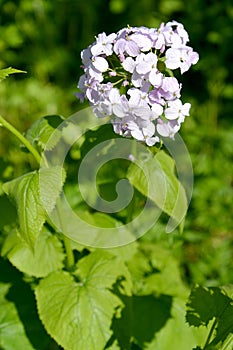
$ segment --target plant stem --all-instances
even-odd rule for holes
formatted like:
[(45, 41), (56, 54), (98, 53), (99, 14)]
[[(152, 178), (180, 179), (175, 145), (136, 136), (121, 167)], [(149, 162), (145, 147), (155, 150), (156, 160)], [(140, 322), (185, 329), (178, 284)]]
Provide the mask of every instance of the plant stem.
[(207, 346), (208, 346), (214, 331), (217, 325), (218, 321), (218, 320), (216, 317), (212, 325), (208, 335), (207, 339), (203, 348), (203, 350), (205, 350)]
[(66, 253), (66, 266), (67, 270), (71, 270), (73, 267), (75, 263), (73, 251), (71, 247), (70, 240), (70, 239), (63, 234), (63, 240)]
[(0, 126), (2, 126), (4, 127), (20, 140), (34, 157), (36, 160), (39, 165), (41, 161), (41, 159), (40, 155), (37, 151), (25, 137), (12, 125), (8, 122), (0, 115)]

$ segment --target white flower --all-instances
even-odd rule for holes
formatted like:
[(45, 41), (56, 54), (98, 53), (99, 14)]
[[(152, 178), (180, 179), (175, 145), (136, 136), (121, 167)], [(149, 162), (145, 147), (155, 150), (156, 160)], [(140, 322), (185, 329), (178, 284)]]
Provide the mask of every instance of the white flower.
[(189, 115), (189, 112), (191, 105), (190, 103), (186, 103), (183, 105), (181, 101), (182, 100), (177, 99), (176, 100), (168, 102), (168, 107), (166, 108), (164, 113), (166, 118), (169, 120), (173, 120), (178, 119), (181, 121), (179, 122), (183, 122), (184, 118)]
[(108, 56), (112, 54), (113, 52), (113, 44), (115, 37), (116, 39), (116, 35), (117, 34), (113, 33), (107, 36), (105, 32), (102, 33), (97, 36), (96, 41), (96, 42), (91, 48), (91, 52), (93, 56), (97, 56), (101, 54), (105, 54)]
[(187, 46), (182, 46), (184, 47), (173, 48), (169, 48), (166, 52), (166, 59), (165, 63), (167, 68), (171, 69), (175, 69), (180, 68), (182, 74), (189, 69), (192, 64), (196, 64), (198, 62), (199, 56), (196, 52), (193, 52), (193, 49)]

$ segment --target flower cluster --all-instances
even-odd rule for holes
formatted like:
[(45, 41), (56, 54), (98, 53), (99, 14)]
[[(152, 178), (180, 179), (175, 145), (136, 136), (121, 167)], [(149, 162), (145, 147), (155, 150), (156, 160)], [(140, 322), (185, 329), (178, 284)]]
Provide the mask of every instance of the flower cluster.
[(191, 65), (197, 63), (199, 56), (191, 47), (186, 45), (189, 40), (188, 34), (181, 23), (173, 21), (166, 24), (161, 24), (159, 28), (133, 27), (124, 28), (116, 33), (108, 35), (102, 33), (97, 36), (95, 42), (81, 53), (84, 73), (80, 78), (78, 84), (80, 91), (77, 96), (81, 101), (88, 99), (96, 116), (101, 117), (110, 116), (112, 121), (115, 132), (123, 136), (132, 137), (150, 146), (160, 141), (160, 136), (174, 138), (175, 133), (180, 129), (181, 124), (189, 113), (190, 103), (181, 104), (181, 85), (173, 74), (173, 70), (180, 69), (181, 74), (187, 71)]

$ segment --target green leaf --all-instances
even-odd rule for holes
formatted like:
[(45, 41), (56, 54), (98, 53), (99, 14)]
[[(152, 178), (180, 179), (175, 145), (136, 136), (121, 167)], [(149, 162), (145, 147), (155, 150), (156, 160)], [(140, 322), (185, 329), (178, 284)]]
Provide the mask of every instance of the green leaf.
[(66, 202), (64, 197), (62, 195), (57, 201), (57, 205), (51, 216), (51, 218), (58, 231), (62, 232), (68, 236), (71, 240), (87, 246), (104, 248), (115, 247), (134, 241), (135, 237), (132, 232), (119, 221), (108, 215), (103, 213), (97, 214), (92, 214), (82, 209), (76, 211), (72, 210)]
[[(172, 158), (163, 151), (159, 151), (155, 156), (148, 159), (139, 161), (137, 166), (133, 163), (130, 165), (127, 176), (132, 185), (140, 192), (151, 200), (168, 215), (174, 219), (177, 224), (180, 224), (184, 218), (187, 211), (187, 200), (185, 191), (175, 174), (175, 164)], [(173, 229), (174, 224), (171, 224), (169, 231)]]
[(50, 232), (43, 229), (36, 242), (34, 248), (34, 252), (30, 249), (28, 245), (18, 236), (16, 232), (11, 233), (6, 239), (3, 245), (2, 250), (2, 255), (7, 257), (14, 266), (22, 272), (27, 274), (38, 278), (47, 276), (50, 273), (59, 269), (63, 269), (63, 261), (65, 257), (63, 251), (62, 245), (58, 238), (50, 233)]
[(55, 167), (46, 169), (46, 168), (26, 174), (3, 185), (3, 189), (7, 195), (13, 198), (16, 204), (19, 223), (20, 234), (24, 240), (30, 247), (34, 247), (35, 242), (45, 222), (47, 216), (47, 212), (51, 212), (54, 207), (58, 196), (61, 190), (64, 179), (64, 176), (60, 167)]
[(118, 308), (122, 306), (120, 299), (109, 290), (119, 277), (124, 274), (124, 265), (115, 257), (103, 251), (96, 251), (81, 259), (73, 276), (66, 272), (56, 272), (51, 274), (41, 281), (36, 289), (36, 297), (40, 317), (48, 333), (63, 347), (70, 350), (83, 349), (102, 350), (112, 333), (110, 328), (113, 316)]
[(149, 295), (134, 295), (130, 298), (123, 298), (124, 304), (126, 305), (122, 312), (121, 318), (114, 318), (112, 326), (114, 334), (121, 349), (131, 349), (132, 341), (144, 350), (146, 344), (152, 341), (156, 333), (165, 326), (166, 323), (171, 316), (170, 314), (172, 303), (172, 297), (164, 295), (159, 296)]
[[(207, 288), (199, 286), (196, 286), (191, 292), (187, 306), (186, 321), (191, 325), (198, 327), (201, 325), (207, 326), (211, 320), (215, 319), (216, 324), (214, 338), (209, 345), (208, 349), (211, 349), (219, 344), (225, 341), (229, 335), (233, 333), (233, 299), (226, 294), (226, 290), (216, 287)], [(227, 292), (232, 296), (233, 287), (229, 288), (228, 286)]]
[(173, 349), (186, 350), (190, 350), (199, 345), (203, 345), (206, 339), (207, 335), (207, 331), (205, 327), (202, 327), (198, 330), (192, 327), (189, 327), (185, 320), (185, 300), (178, 298), (174, 298), (172, 307), (171, 312), (171, 318), (169, 318), (164, 327), (159, 330), (155, 335), (154, 340), (145, 346), (145, 350), (152, 350), (156, 349), (163, 350)]
[(141, 242), (138, 251), (132, 259), (132, 260), (127, 263), (133, 280), (135, 293), (146, 294), (165, 294), (173, 296), (177, 296), (186, 298), (188, 294), (188, 291), (181, 278), (178, 262), (171, 254), (171, 250), (165, 249), (158, 245), (154, 245), (150, 243), (146, 243)]
[(28, 339), (14, 303), (8, 300), (7, 297), (8, 292), (11, 286), (10, 284), (6, 284), (0, 283), (0, 303), (1, 307), (0, 308), (0, 348), (6, 350), (31, 350), (35, 349), (31, 344)]
[[(26, 343), (30, 342), (31, 346), (29, 349), (41, 350), (50, 349), (52, 339), (49, 337), (39, 319), (36, 308), (36, 303), (34, 294), (30, 285), (23, 280), (24, 278), (21, 273), (6, 260), (0, 257), (0, 283), (6, 284), (10, 286), (6, 294), (1, 289), (0, 294), (0, 319), (5, 315), (10, 322), (4, 322), (4, 324), (0, 321), (0, 349), (9, 350), (17, 350), (28, 349)], [(8, 307), (13, 312), (7, 313)]]
[(48, 115), (34, 122), (31, 127), (27, 130), (26, 135), (25, 135), (28, 140), (34, 147), (37, 145), (43, 150), (45, 149), (50, 150), (56, 145), (59, 140), (61, 136), (61, 132), (58, 128), (60, 124), (64, 121), (63, 117), (62, 117), (58, 115)]
[(10, 68), (1, 69), (0, 72), (0, 81), (4, 80), (6, 78), (11, 74), (18, 73), (25, 73), (27, 72), (23, 71), (9, 67)]
[(6, 225), (10, 224), (15, 221), (17, 217), (17, 213), (15, 208), (6, 195), (0, 197), (0, 206), (1, 210), (0, 221), (0, 228), (4, 227)]
[(3, 189), (7, 195), (11, 196), (15, 201), (17, 209), (19, 223), (20, 233), (22, 237), (29, 246), (33, 247), (38, 236), (41, 230), (46, 218), (46, 213), (42, 205), (40, 200), (39, 185), (39, 176), (37, 171), (26, 174), (3, 185)]

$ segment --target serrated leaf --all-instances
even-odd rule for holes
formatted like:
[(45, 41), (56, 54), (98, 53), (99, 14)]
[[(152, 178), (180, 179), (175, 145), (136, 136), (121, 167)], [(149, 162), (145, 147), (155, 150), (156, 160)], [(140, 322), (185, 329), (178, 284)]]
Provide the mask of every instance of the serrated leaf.
[(51, 274), (40, 282), (36, 290), (36, 297), (40, 317), (48, 333), (63, 347), (70, 350), (83, 349), (102, 350), (113, 332), (110, 329), (112, 318), (117, 308), (121, 306), (121, 301), (109, 290), (117, 279), (122, 273), (119, 264), (119, 260), (115, 257), (107, 253), (101, 251), (97, 251), (85, 257), (79, 261), (77, 270), (74, 277), (67, 272), (56, 272)]
[(49, 168), (43, 168), (38, 171), (32, 172), (15, 179), (3, 185), (3, 189), (9, 196), (13, 198), (16, 204), (19, 224), (20, 234), (26, 243), (33, 248), (36, 240), (45, 222), (47, 215), (55, 206), (57, 197), (58, 197), (61, 190), (64, 179), (62, 171), (60, 167), (53, 167)]
[[(163, 151), (159, 151), (155, 156), (148, 159), (139, 161), (137, 166), (133, 163), (130, 165), (127, 176), (132, 185), (141, 193), (149, 198), (160, 208), (167, 214), (175, 220), (178, 224), (181, 223), (184, 218), (187, 211), (187, 201), (185, 191), (181, 184), (176, 177), (174, 168), (175, 166), (173, 159)], [(171, 225), (172, 230), (173, 225)]]
[(0, 72), (0, 81), (4, 80), (6, 78), (11, 74), (18, 73), (27, 73), (24, 71), (20, 70), (9, 67), (10, 68), (1, 69)]
[(20, 271), (27, 274), (38, 278), (47, 276), (50, 273), (59, 269), (63, 269), (63, 261), (65, 257), (61, 243), (56, 236), (51, 234), (50, 232), (43, 229), (35, 243), (34, 252), (30, 249), (26, 243), (18, 236), (16, 232), (11, 233), (4, 242), (2, 249), (2, 255), (7, 257), (12, 264)]
[(196, 286), (191, 292), (187, 306), (186, 320), (189, 324), (197, 327), (201, 325), (207, 325), (211, 319), (216, 319), (216, 329), (215, 333), (214, 338), (209, 345), (209, 348), (216, 346), (220, 342), (224, 342), (227, 337), (233, 332), (233, 300), (229, 296), (225, 294), (224, 289), (216, 287), (207, 288), (199, 286)]
[(48, 115), (34, 122), (31, 127), (27, 130), (26, 135), (25, 135), (29, 142), (34, 146), (38, 145), (43, 151), (46, 148), (46, 150), (51, 150), (56, 145), (59, 140), (61, 136), (61, 132), (58, 127), (64, 121), (63, 117), (62, 117), (58, 115)]
[(35, 349), (31, 344), (28, 339), (14, 303), (8, 300), (7, 300), (6, 296), (11, 286), (10, 284), (6, 284), (0, 283), (0, 303), (1, 307), (0, 308), (0, 348), (6, 350), (33, 350)]
[(56, 204), (56, 201), (60, 194), (62, 190), (63, 185), (65, 181), (66, 175), (64, 168), (62, 168), (58, 166), (54, 166), (54, 167), (45, 168), (41, 168), (39, 171), (39, 186), (40, 200), (47, 213), (50, 214), (54, 208)]
[(41, 230), (46, 218), (46, 213), (42, 205), (40, 200), (39, 183), (39, 176), (37, 171), (26, 174), (3, 185), (3, 190), (11, 197), (15, 200), (16, 205), (17, 209), (20, 232), (21, 236), (30, 247), (33, 247), (38, 236)]

